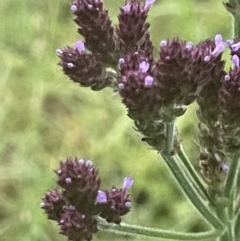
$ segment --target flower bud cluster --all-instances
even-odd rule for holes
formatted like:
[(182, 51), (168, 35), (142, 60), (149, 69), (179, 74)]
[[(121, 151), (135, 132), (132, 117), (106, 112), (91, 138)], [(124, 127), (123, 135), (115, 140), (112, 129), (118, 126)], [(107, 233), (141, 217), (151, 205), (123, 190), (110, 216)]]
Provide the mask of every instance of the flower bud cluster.
[(105, 191), (100, 190), (100, 180), (98, 177), (98, 171), (94, 167), (92, 161), (74, 158), (69, 158), (64, 162), (60, 162), (60, 168), (54, 172), (58, 175), (57, 183), (61, 188), (60, 190), (56, 189), (50, 190), (46, 192), (42, 200), (41, 206), (45, 211), (49, 219), (57, 221), (61, 229), (60, 233), (68, 237), (68, 239), (73, 241), (88, 240), (92, 240), (92, 235), (98, 231), (97, 226), (97, 221), (93, 216), (98, 216), (104, 219), (108, 222), (119, 223), (121, 222), (121, 217), (129, 212), (131, 207), (131, 201), (129, 198), (128, 189), (133, 185), (133, 179), (129, 177), (125, 177), (122, 188), (119, 189), (115, 187)]
[[(240, 44), (238, 39), (224, 42), (221, 35), (216, 35), (214, 39), (206, 39), (197, 44), (176, 38), (160, 41), (158, 58), (154, 59), (154, 51), (149, 30), (150, 25), (147, 21), (148, 12), (155, 0), (127, 0), (121, 8), (118, 17), (118, 24), (113, 27), (101, 0), (75, 0), (71, 6), (71, 10), (76, 17), (75, 21), (79, 27), (79, 32), (84, 38), (84, 42), (78, 42), (73, 48), (69, 47), (57, 51), (63, 71), (74, 81), (79, 83), (83, 86), (88, 86), (95, 90), (100, 90), (108, 86), (112, 88), (119, 93), (128, 111), (129, 117), (133, 119), (137, 130), (141, 132), (143, 136), (142, 140), (158, 151), (162, 151), (166, 145), (167, 133), (167, 127), (169, 123), (173, 123), (176, 118), (184, 114), (188, 105), (197, 100), (199, 107), (197, 113), (199, 120), (200, 164), (201, 170), (205, 179), (209, 185), (217, 186), (218, 184), (215, 180), (222, 180), (222, 176), (227, 175), (227, 168), (223, 168), (231, 150), (240, 148), (240, 131), (237, 125), (239, 121), (238, 111), (239, 75)], [(230, 48), (234, 67), (230, 71), (228, 75), (225, 71), (225, 63), (222, 59), (222, 54), (227, 46)], [(175, 153), (179, 147), (176, 130), (171, 153)], [(111, 74), (107, 71), (111, 68)]]
[(117, 26), (113, 27), (108, 15), (108, 11), (104, 9), (102, 0), (75, 0), (71, 5), (71, 11), (76, 16), (74, 20), (77, 24), (79, 26), (78, 31), (84, 39), (84, 41), (78, 41), (75, 46), (57, 50), (57, 54), (61, 60), (59, 64), (63, 69), (64, 73), (75, 82), (77, 82), (82, 86), (90, 87), (94, 90), (100, 90), (109, 86), (115, 89), (117, 88), (118, 75), (113, 76), (107, 70), (112, 69), (116, 72), (119, 58), (131, 51), (138, 51), (138, 49), (142, 49), (148, 56), (149, 61), (153, 62), (152, 52), (153, 48), (149, 33), (148, 34), (149, 23), (146, 23), (147, 14), (151, 5), (156, 0), (147, 0), (145, 4), (144, 4), (137, 0), (131, 0), (124, 5), (120, 10), (120, 13), (118, 17), (119, 23)]

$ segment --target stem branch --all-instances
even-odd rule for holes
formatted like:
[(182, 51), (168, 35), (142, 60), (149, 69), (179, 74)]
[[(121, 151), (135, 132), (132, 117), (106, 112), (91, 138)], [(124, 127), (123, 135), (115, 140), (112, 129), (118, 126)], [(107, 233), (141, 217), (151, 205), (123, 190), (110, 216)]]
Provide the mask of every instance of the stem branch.
[(121, 225), (99, 222), (98, 225), (102, 231), (112, 232), (122, 234), (134, 236), (138, 235), (148, 237), (153, 237), (161, 239), (182, 240), (208, 240), (211, 238), (215, 238), (219, 236), (219, 232), (215, 230), (211, 230), (206, 232), (194, 233), (185, 233), (166, 230), (143, 227), (135, 225), (130, 225), (122, 223), (121, 224)]

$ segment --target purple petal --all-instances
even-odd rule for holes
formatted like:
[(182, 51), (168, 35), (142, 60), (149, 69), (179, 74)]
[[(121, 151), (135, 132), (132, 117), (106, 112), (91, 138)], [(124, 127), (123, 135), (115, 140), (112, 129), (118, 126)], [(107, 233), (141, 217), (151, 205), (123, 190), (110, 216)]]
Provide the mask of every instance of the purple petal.
[(221, 34), (217, 34), (215, 37), (215, 45), (217, 46), (224, 41), (223, 40), (223, 39)]
[(77, 6), (73, 4), (70, 9), (71, 9), (71, 10), (74, 14), (77, 10)]
[(122, 7), (122, 9), (123, 9), (125, 13), (129, 13), (130, 11), (131, 4), (129, 3)]
[(211, 54), (214, 56), (218, 56), (220, 54), (225, 50), (226, 46), (227, 45), (223, 42), (219, 43)]
[(126, 202), (125, 205), (125, 207), (130, 208), (131, 206), (131, 202)]
[(233, 55), (232, 60), (233, 65), (238, 68), (239, 66), (239, 57), (237, 55)]
[(146, 86), (151, 86), (154, 80), (152, 76), (148, 75), (149, 76), (146, 76), (144, 84)]
[(150, 66), (148, 62), (144, 61), (140, 63), (139, 66), (139, 71), (143, 73), (146, 73), (148, 71), (149, 67)]
[(225, 81), (229, 81), (230, 80), (230, 76), (229, 75), (225, 75), (224, 79)]
[(85, 52), (85, 46), (83, 41), (80, 41), (76, 42), (75, 46), (79, 52), (80, 53)]
[(221, 166), (224, 172), (228, 172), (229, 170), (229, 166), (224, 163), (221, 163)]
[(106, 192), (99, 190), (96, 198), (96, 202), (99, 203), (107, 203), (107, 199)]
[(240, 47), (240, 42), (239, 42), (235, 44), (233, 44), (232, 43), (231, 48), (233, 52), (239, 51), (238, 50)]
[(129, 177), (125, 177), (123, 183), (122, 189), (129, 189), (133, 184), (133, 178)]
[(144, 9), (145, 8), (146, 9), (150, 8), (150, 6), (156, 1), (154, 0), (146, 0), (145, 5)]

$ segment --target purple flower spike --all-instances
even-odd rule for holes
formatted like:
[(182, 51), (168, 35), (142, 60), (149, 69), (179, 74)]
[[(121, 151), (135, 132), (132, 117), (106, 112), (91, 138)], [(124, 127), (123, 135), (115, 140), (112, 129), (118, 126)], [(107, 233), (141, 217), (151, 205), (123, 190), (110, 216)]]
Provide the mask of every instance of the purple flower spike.
[(144, 61), (140, 63), (139, 66), (139, 71), (143, 73), (146, 73), (148, 71), (149, 67), (150, 66), (148, 62)]
[(133, 184), (133, 178), (129, 177), (125, 177), (123, 183), (122, 189), (125, 189), (126, 190), (130, 188)]
[(233, 65), (238, 68), (239, 68), (239, 57), (237, 55), (233, 55), (232, 60)]
[(223, 42), (223, 39), (221, 34), (217, 34), (215, 37), (215, 45), (217, 46)]
[(96, 198), (96, 203), (107, 203), (107, 199), (106, 192), (99, 190)]
[(76, 42), (75, 46), (79, 52), (80, 54), (84, 52), (85, 52), (85, 46), (83, 41), (79, 41), (77, 42)]
[(147, 86), (152, 86), (152, 84), (154, 80), (152, 76), (148, 75), (149, 76), (146, 76), (144, 84), (147, 88)]

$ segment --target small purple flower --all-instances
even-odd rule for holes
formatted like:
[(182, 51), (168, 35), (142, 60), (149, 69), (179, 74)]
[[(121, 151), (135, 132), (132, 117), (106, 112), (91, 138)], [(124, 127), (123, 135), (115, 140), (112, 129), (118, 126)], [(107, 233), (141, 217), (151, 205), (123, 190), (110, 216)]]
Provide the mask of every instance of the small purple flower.
[(96, 198), (96, 203), (107, 203), (107, 197), (106, 192), (99, 190)]
[(132, 186), (134, 181), (132, 177), (125, 177), (123, 183), (122, 189), (126, 189), (126, 190), (130, 188), (132, 187), (130, 186)]
[(146, 73), (148, 70), (150, 65), (149, 64), (147, 61), (142, 61), (139, 65), (139, 71), (143, 73)]
[(145, 9), (149, 9), (150, 7), (156, 0), (146, 0), (145, 5)]
[(236, 43), (231, 45), (231, 49), (233, 52), (237, 52), (239, 50), (240, 46), (240, 42)]
[(217, 56), (222, 53), (225, 49), (226, 48), (226, 44), (223, 42), (222, 42), (218, 44), (211, 54), (212, 55), (216, 57)]
[(149, 75), (145, 77), (144, 84), (146, 87), (151, 86), (152, 86), (152, 84), (154, 80), (152, 76)]
[(129, 13), (130, 11), (131, 4), (129, 3), (122, 7), (122, 9), (123, 9), (125, 13)]
[(233, 55), (232, 58), (232, 62), (234, 66), (234, 67), (239, 68), (239, 57), (237, 55)]
[(80, 54), (85, 52), (86, 51), (85, 46), (83, 41), (79, 41), (77, 42), (76, 42), (75, 46), (79, 52)]
[(217, 34), (215, 37), (215, 44), (216, 46), (223, 42), (223, 39), (221, 34)]
[(70, 8), (73, 13), (74, 13), (78, 10), (77, 6), (73, 4), (72, 6), (71, 4), (71, 8)]
[(229, 170), (229, 166), (226, 164), (222, 162), (221, 165), (222, 169), (224, 172), (228, 172)]

